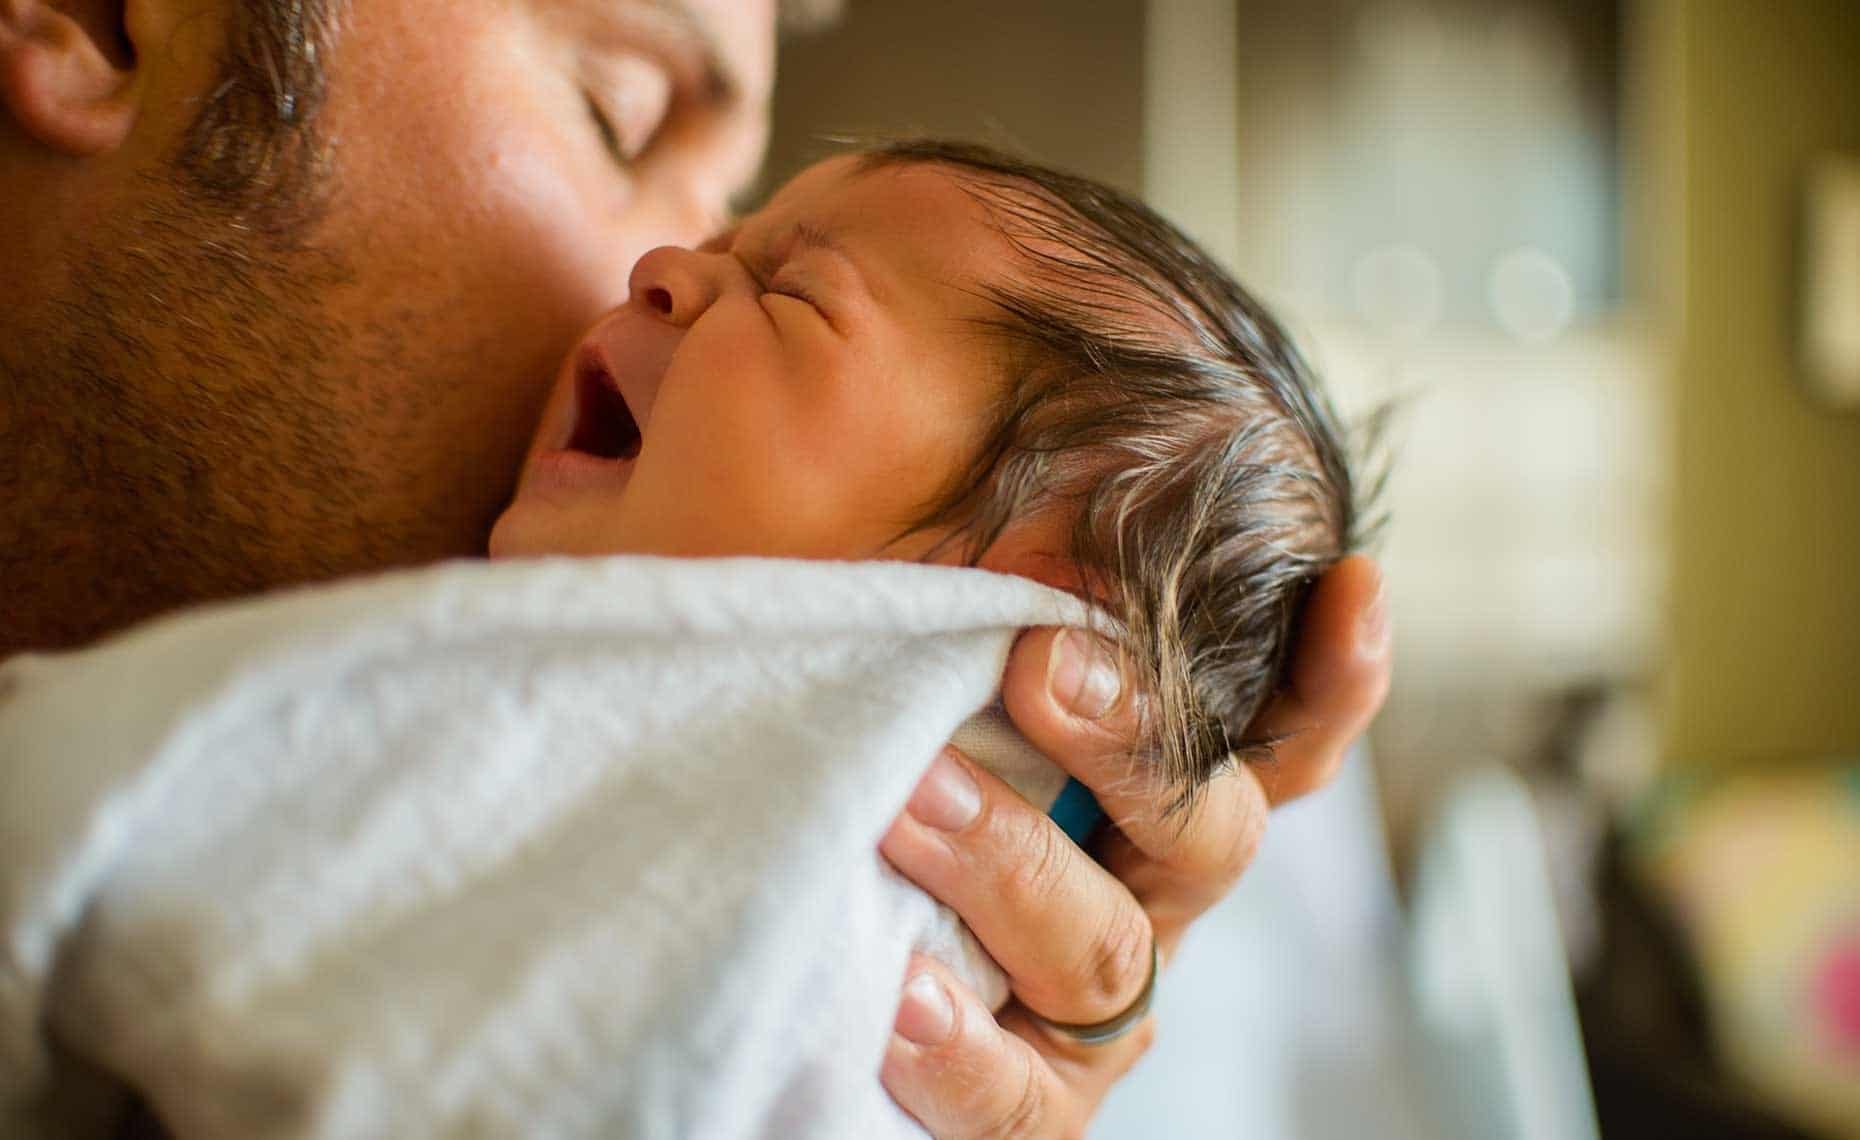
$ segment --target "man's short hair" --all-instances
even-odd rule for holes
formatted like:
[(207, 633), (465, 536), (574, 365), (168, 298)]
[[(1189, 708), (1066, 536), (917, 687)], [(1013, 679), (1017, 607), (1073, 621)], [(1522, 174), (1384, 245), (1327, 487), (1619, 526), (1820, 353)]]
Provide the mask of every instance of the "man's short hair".
[(323, 155), (312, 126), (326, 94), (325, 61), (334, 39), (337, 0), (238, 0), (228, 28), (217, 82), (184, 137), (176, 164), (194, 192), (209, 204), (248, 216), (271, 229), (287, 229), (313, 207)]

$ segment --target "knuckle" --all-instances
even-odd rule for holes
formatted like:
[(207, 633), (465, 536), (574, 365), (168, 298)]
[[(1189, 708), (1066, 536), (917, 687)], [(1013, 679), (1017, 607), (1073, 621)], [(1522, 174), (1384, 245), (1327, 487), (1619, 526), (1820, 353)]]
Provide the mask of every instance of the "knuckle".
[(1200, 884), (1222, 893), (1242, 876), (1257, 854), (1266, 829), (1269, 808), (1266, 796), (1260, 791), (1242, 790), (1236, 795), (1222, 797), (1218, 802), (1204, 805), (1201, 810), (1208, 813), (1182, 832), (1179, 843), (1160, 860), (1175, 877)]
[(1095, 944), (1082, 974), (1084, 992), (1097, 1004), (1114, 1013), (1128, 1005), (1135, 997), (1149, 974), (1153, 937), (1146, 914), (1133, 904), (1119, 910)]
[(1063, 888), (1072, 860), (1071, 843), (1055, 827), (1045, 826), (1042, 819), (1037, 826), (1016, 825), (1019, 832), (1012, 846), (1019, 850), (1019, 857), (1011, 860), (1002, 886), (1010, 902), (1018, 904), (1037, 903), (1056, 897)]
[(1239, 879), (1256, 857), (1264, 835), (1267, 821), (1266, 808), (1258, 798), (1249, 796), (1241, 799), (1235, 824), (1216, 862), (1215, 871), (1229, 882)]
[(1021, 1088), (1017, 1096), (983, 1134), (993, 1140), (1030, 1140), (1041, 1135), (1043, 1124), (1047, 1117), (1047, 1098), (1045, 1088), (1033, 1066), (1029, 1065), (1024, 1070), (1024, 1077)]

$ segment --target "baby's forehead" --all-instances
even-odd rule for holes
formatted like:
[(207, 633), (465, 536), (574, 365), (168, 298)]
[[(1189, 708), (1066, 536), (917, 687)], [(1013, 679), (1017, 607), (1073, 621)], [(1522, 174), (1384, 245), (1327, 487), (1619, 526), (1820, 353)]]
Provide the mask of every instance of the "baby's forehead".
[[(1182, 332), (1179, 314), (1149, 278), (1140, 257), (1110, 232), (1093, 225), (1034, 178), (925, 157), (892, 155), (881, 151), (838, 156), (809, 167), (769, 204), (777, 214), (811, 215), (825, 224), (825, 235), (889, 261), (893, 270), (957, 291), (942, 301), (987, 311), (976, 315), (1000, 316), (1004, 299), (1023, 317), (1051, 316), (1057, 311), (1098, 331), (1173, 339)], [(789, 220), (786, 227), (791, 234), (810, 230)]]
[(873, 230), (896, 233), (902, 230), (930, 239), (942, 250), (974, 244), (981, 234), (997, 234), (1000, 228), (977, 181), (970, 173), (946, 164), (917, 161), (858, 161), (858, 155), (834, 182), (832, 192), (852, 224), (868, 224)]
[[(899, 168), (915, 167), (941, 183), (942, 193), (959, 195), (970, 203), (965, 219), (972, 232), (985, 233), (994, 256), (974, 262), (972, 283), (988, 296), (1015, 296), (1026, 314), (1064, 312), (1068, 318), (1107, 334), (1174, 343), (1192, 335), (1193, 321), (1185, 318), (1186, 298), (1182, 285), (1166, 276), (1135, 236), (1102, 219), (1090, 220), (1031, 177), (972, 170), (950, 163), (893, 160)], [(952, 232), (941, 240), (959, 240), (962, 235)]]
[(875, 159), (868, 155), (847, 155), (824, 161), (802, 173), (769, 203), (763, 226), (796, 245), (817, 244), (840, 246), (855, 257), (880, 260), (894, 273), (953, 286), (980, 296), (1021, 277), (1025, 270), (978, 180), (968, 172), (944, 163)]

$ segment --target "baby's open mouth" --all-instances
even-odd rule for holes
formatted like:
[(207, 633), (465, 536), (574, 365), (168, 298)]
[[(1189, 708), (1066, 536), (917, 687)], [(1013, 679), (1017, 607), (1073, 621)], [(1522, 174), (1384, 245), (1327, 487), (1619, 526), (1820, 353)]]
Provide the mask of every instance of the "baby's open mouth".
[(603, 458), (629, 460), (638, 456), (643, 441), (640, 427), (614, 377), (596, 352), (584, 353), (578, 365), (575, 422), (567, 448)]

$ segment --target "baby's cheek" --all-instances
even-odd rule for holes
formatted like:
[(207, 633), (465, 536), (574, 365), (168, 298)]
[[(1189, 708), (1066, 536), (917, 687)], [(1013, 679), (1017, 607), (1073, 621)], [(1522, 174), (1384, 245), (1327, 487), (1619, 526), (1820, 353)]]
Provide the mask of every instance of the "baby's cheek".
[(931, 512), (951, 473), (947, 465), (904, 447), (894, 447), (881, 440), (863, 441), (846, 449), (863, 452), (851, 457), (841, 454), (815, 468), (809, 494), (811, 523), (824, 557), (866, 558), (893, 546)]

